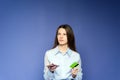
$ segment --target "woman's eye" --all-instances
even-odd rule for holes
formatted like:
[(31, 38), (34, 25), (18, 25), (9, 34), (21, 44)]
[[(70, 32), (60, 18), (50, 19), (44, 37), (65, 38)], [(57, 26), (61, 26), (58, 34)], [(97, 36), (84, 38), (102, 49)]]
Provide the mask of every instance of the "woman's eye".
[(56, 34), (59, 35), (60, 35), (60, 33)]
[(67, 35), (65, 33), (61, 34), (61, 33), (56, 34), (59, 35)]
[(67, 34), (62, 34), (65, 35)]

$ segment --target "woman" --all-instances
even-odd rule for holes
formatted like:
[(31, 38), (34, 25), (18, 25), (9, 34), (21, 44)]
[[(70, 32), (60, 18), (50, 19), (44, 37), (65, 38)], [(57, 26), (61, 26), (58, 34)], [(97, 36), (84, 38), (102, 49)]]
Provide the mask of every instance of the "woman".
[[(47, 51), (46, 50), (44, 61), (44, 79), (47, 80), (82, 80), (82, 76), (81, 61), (79, 53), (76, 51), (75, 40), (73, 31), (70, 25), (66, 24), (64, 24), (59, 26), (56, 32), (55, 40), (53, 48)], [(77, 62), (79, 65), (75, 67), (71, 67), (71, 65), (75, 62)]]

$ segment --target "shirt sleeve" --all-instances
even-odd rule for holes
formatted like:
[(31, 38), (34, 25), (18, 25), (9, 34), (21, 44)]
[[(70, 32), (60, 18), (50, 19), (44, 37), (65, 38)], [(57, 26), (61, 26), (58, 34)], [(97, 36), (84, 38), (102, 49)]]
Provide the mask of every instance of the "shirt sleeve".
[(50, 64), (48, 60), (47, 53), (46, 51), (44, 59), (44, 80), (50, 80), (54, 79), (54, 73), (50, 72), (47, 66), (48, 65)]

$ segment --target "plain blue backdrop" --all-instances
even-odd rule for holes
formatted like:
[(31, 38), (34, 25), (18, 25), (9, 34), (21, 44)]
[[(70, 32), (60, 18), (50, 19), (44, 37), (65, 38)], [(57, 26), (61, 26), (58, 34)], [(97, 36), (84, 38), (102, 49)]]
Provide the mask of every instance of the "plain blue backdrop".
[(112, 0), (114, 1), (108, 0), (110, 1), (104, 0), (105, 1), (97, 0), (61, 0), (38, 0), (40, 1), (34, 0), (26, 0), (22, 1), (10, 0), (1, 0), (0, 3), (0, 80), (44, 80), (43, 77), (44, 57), (45, 51), (52, 48), (54, 41), (55, 33), (58, 26), (62, 24), (70, 24), (72, 27), (75, 35), (76, 41), (77, 51), (80, 53), (82, 61), (83, 75), (83, 80), (120, 80), (120, 44), (120, 2), (118, 1)]

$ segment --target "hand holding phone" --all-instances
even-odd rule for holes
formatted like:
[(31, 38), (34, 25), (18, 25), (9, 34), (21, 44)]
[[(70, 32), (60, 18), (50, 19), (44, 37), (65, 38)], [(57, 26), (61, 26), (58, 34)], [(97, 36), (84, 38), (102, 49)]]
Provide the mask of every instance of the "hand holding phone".
[(48, 69), (52, 72), (56, 71), (55, 70), (58, 66), (58, 65), (51, 63), (53, 64), (47, 65)]

